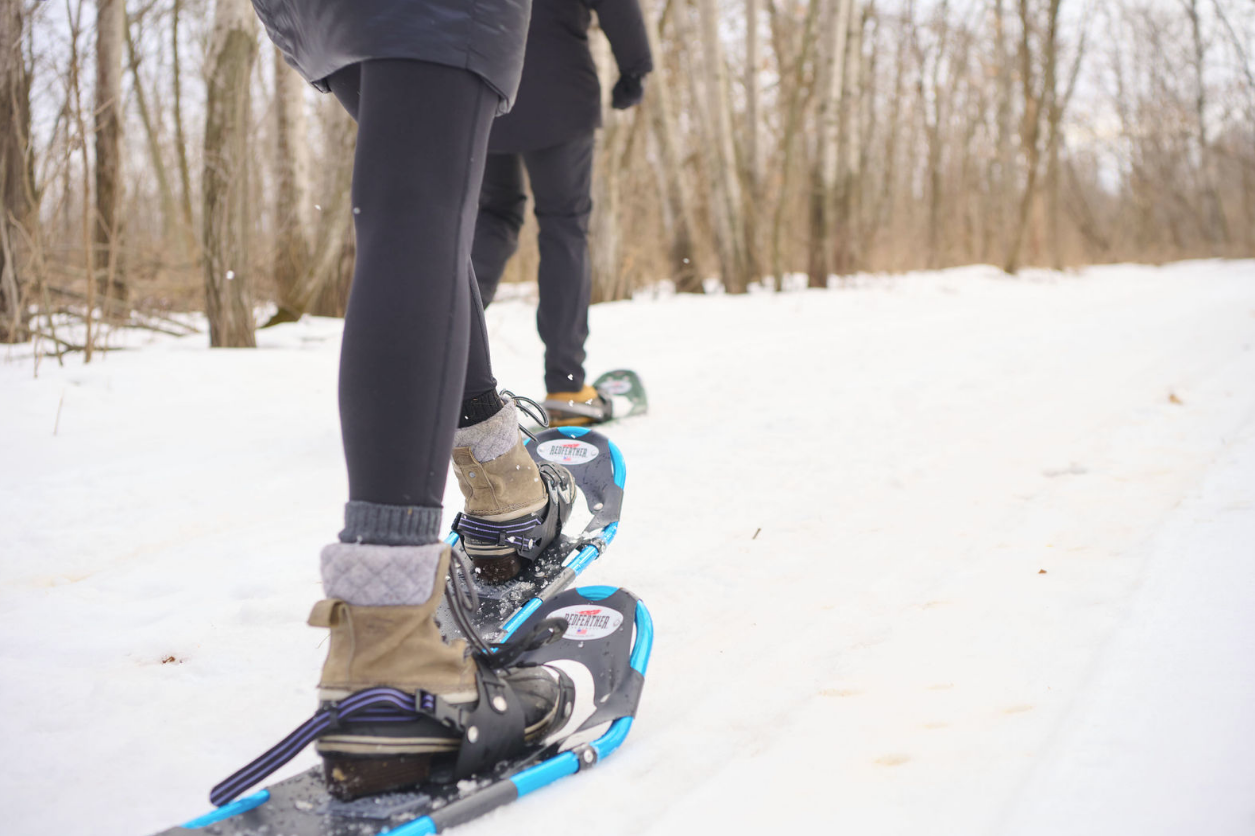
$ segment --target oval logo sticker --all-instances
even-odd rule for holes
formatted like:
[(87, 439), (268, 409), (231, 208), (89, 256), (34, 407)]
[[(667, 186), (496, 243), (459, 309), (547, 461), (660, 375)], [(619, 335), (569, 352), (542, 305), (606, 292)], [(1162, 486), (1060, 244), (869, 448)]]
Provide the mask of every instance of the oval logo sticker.
[(590, 461), (598, 456), (599, 452), (597, 446), (571, 438), (565, 438), (547, 441), (539, 445), (537, 452), (540, 457), (548, 461), (566, 465), (582, 464)]
[(580, 641), (601, 639), (614, 633), (623, 622), (623, 615), (617, 610), (590, 603), (565, 607), (549, 614), (553, 618), (565, 618), (569, 625), (563, 637), (564, 639)]
[(602, 392), (612, 395), (625, 395), (632, 390), (632, 384), (630, 380), (624, 379), (613, 379), (603, 382), (599, 388)]

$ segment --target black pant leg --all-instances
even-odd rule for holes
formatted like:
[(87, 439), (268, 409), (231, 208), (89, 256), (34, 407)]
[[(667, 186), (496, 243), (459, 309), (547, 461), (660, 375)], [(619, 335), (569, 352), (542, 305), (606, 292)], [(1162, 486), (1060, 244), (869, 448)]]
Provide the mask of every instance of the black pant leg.
[(479, 201), (479, 208), (474, 237), (472, 260), (480, 294), (485, 307), (492, 302), (508, 261), (517, 250), (519, 231), (523, 223), (526, 198), (523, 185), (522, 162), (518, 154), (488, 154)]
[(347, 309), (341, 355), (339, 401), (351, 500), (388, 505), (441, 507), (466, 376), (471, 327), (470, 250), (489, 130), (499, 97), (476, 75), (466, 70), (409, 60), (378, 60), (360, 64), (359, 128), (352, 189), (357, 245), (354, 281)]
[(591, 193), (594, 134), (592, 130), (570, 141), (523, 155), (535, 200), (535, 212), (539, 227), (539, 304), (537, 326), (545, 347), (545, 383), (549, 392), (577, 391), (586, 384), (583, 364), (588, 333), (588, 310), (591, 292), (591, 265), (588, 247), (588, 230), (592, 204)]

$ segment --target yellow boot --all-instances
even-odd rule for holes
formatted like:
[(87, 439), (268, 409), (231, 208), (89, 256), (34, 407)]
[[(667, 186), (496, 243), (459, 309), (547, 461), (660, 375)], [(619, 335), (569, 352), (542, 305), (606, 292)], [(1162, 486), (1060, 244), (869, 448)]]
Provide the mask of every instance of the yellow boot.
[(549, 392), (543, 404), (550, 417), (550, 426), (586, 426), (607, 421), (611, 416), (611, 403), (590, 385), (585, 385), (581, 390), (572, 392)]

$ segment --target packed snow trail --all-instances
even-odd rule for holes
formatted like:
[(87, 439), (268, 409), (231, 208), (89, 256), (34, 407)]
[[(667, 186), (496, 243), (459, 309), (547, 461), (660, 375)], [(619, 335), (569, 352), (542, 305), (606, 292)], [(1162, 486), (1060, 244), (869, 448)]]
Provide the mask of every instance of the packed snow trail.
[[(1249, 833), (1255, 818), (1255, 726), (1255, 560), (1255, 262), (1195, 262), (1156, 268), (1123, 266), (1009, 279), (986, 267), (865, 280), (846, 290), (699, 298), (664, 296), (593, 307), (589, 371), (631, 365), (650, 388), (651, 414), (608, 429), (629, 460), (631, 489), (616, 546), (583, 579), (629, 587), (648, 602), (658, 628), (648, 684), (631, 738), (605, 764), (456, 831), (469, 836), (595, 827), (600, 834), (837, 830), (856, 834)], [(309, 713), (324, 635), (302, 623), (320, 593), (316, 551), (334, 537), (345, 492), (333, 389), (340, 323), (310, 320), (259, 333), (260, 351), (207, 351), (202, 338), (161, 339), (90, 365), (44, 361), (37, 380), (19, 349), (0, 365), (0, 500), (7, 532), (0, 542), (0, 661), (7, 757), (0, 767), (7, 833), (145, 834), (204, 811), (207, 788)], [(489, 308), (495, 364), (502, 386), (539, 393), (541, 349), (525, 299)]]

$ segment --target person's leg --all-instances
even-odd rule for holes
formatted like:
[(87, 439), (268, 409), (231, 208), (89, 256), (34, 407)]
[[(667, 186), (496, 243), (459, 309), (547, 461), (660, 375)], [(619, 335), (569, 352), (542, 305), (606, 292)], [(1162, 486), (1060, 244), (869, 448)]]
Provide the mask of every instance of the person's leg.
[(504, 404), (497, 390), (497, 383), (492, 371), (488, 336), (484, 313), (484, 307), (473, 268), (468, 265), (468, 283), (471, 312), (470, 335), (467, 368), (463, 391), (462, 405), (458, 423), (459, 429), (473, 426), (496, 414)]
[[(469, 349), (462, 410), (459, 419), (459, 427), (475, 423), (497, 412), (503, 404), (497, 394), (497, 383), (492, 373), (488, 340), (479, 288), (473, 271), (468, 265), (467, 274), (471, 315)], [(332, 76), (329, 80), (331, 91), (350, 115), (357, 120), (360, 101), (360, 65), (351, 65)]]
[[(470, 247), (489, 127), (497, 104), (496, 96), (474, 73), (421, 61), (366, 61), (357, 73), (359, 130), (352, 193), (357, 242), (355, 276), (346, 315), (340, 374), (340, 410), (349, 478), (350, 499), (342, 541), (386, 543), (436, 539), (450, 453), (464, 391), (471, 326)], [(335, 75), (330, 86), (342, 101), (351, 100), (352, 74)]]
[[(365, 689), (381, 687), (436, 694), (452, 705), (477, 702), (477, 669), (462, 643), (445, 644), (435, 617), (449, 568), (450, 549), (438, 540), (442, 500), (455, 436), (483, 431), (493, 418), (458, 431), (472, 330), (470, 246), (489, 127), (498, 103), (496, 94), (472, 72), (418, 61), (365, 61), (357, 71), (334, 75), (330, 86), (360, 124), (351, 195), (358, 241), (355, 275), (346, 316), (340, 368), (340, 414), (349, 478), (349, 499), (341, 541), (322, 550), (322, 575), (326, 599), (315, 606), (309, 623), (331, 629), (331, 638), (319, 685), (320, 700), (336, 704)], [(341, 799), (410, 786), (428, 779), (431, 759), (459, 751), (461, 734), (421, 715), (417, 720), (388, 724), (350, 723), (318, 736), (328, 790)], [(562, 716), (560, 679), (510, 671), (505, 680), (523, 706), (525, 728), (541, 736)]]
[(332, 93), (356, 123), (360, 102), (361, 64), (354, 64), (340, 70), (327, 79), (327, 83)]
[(538, 221), (540, 261), (538, 278), (540, 302), (537, 315), (537, 326), (545, 347), (545, 385), (550, 393), (577, 392), (584, 387), (584, 347), (588, 334), (588, 309), (591, 292), (591, 269), (587, 236), (592, 205), (591, 188), (594, 134), (590, 132), (555, 147), (525, 153), (524, 157), (535, 200), (535, 213)]
[(473, 265), (484, 307), (492, 303), (508, 260), (517, 252), (519, 231), (523, 223), (526, 200), (523, 183), (521, 157), (516, 154), (490, 154), (485, 167), (472, 253)]

